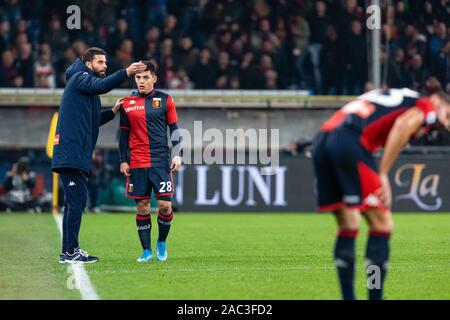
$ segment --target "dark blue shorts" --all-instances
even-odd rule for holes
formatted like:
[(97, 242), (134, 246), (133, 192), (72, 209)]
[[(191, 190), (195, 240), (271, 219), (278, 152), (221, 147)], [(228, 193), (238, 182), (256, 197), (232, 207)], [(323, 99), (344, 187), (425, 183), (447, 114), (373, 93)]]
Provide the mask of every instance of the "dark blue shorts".
[(378, 174), (378, 167), (371, 153), (367, 150), (359, 143), (360, 135), (358, 132), (350, 128), (342, 127), (329, 132), (320, 132), (315, 138), (313, 144), (313, 160), (316, 179), (316, 192), (318, 200), (318, 211), (327, 212), (334, 211), (343, 208), (358, 208), (361, 212), (370, 208), (384, 209), (375, 193), (381, 186), (380, 180)]
[(126, 195), (128, 198), (139, 199), (147, 199), (151, 198), (152, 190), (155, 197), (159, 200), (172, 201), (172, 197), (174, 192), (174, 186), (172, 174), (169, 168), (149, 167), (151, 168), (140, 168), (130, 169), (130, 175), (127, 179), (126, 188)]

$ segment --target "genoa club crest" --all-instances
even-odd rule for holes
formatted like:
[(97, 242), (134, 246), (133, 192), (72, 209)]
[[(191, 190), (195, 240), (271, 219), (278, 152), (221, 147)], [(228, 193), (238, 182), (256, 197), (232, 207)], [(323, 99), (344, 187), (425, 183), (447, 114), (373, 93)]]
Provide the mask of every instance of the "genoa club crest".
[(153, 108), (160, 108), (161, 106), (161, 98), (153, 98), (153, 102), (152, 104)]

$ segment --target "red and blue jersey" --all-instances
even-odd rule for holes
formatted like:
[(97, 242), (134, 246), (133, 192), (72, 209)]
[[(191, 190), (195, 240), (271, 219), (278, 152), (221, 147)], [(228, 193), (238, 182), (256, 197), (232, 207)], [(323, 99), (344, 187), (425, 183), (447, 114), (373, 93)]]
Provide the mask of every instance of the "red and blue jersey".
[(438, 121), (436, 111), (429, 98), (420, 96), (417, 92), (405, 88), (403, 89), (390, 89), (385, 91), (375, 90), (367, 93), (350, 102), (331, 116), (321, 128), (320, 132), (331, 132), (339, 128), (344, 127), (350, 128), (359, 134), (359, 141), (366, 149), (372, 153), (384, 146), (390, 131), (395, 122), (398, 117), (409, 109), (415, 107), (422, 111), (424, 115), (424, 127), (428, 128)]
[(151, 93), (145, 96), (135, 92), (123, 99), (123, 103), (120, 112), (120, 126), (121, 130), (129, 130), (129, 136), (130, 168), (167, 167), (170, 159), (167, 130), (168, 126), (177, 123), (178, 119), (175, 104), (173, 98), (169, 95), (158, 90), (153, 90)]

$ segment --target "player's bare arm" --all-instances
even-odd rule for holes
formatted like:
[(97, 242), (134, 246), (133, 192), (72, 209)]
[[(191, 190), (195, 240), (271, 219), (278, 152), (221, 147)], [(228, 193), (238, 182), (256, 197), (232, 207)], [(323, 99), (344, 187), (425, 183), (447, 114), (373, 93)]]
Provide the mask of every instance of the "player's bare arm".
[(403, 148), (405, 147), (415, 133), (419, 131), (424, 121), (424, 115), (422, 111), (417, 108), (411, 108), (399, 117), (395, 122), (388, 136), (381, 159), (380, 166), (380, 178), (382, 186), (379, 190), (378, 195), (383, 204), (387, 208), (391, 208), (392, 196), (388, 175), (389, 171)]

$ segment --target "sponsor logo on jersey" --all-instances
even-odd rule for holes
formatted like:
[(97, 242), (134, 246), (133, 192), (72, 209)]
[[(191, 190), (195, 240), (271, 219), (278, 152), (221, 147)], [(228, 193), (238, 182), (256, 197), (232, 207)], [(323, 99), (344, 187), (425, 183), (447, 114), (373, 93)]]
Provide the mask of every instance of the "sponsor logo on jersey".
[(371, 194), (365, 199), (365, 203), (370, 206), (375, 207), (379, 206), (380, 204), (380, 202), (377, 196), (373, 194)]
[(426, 116), (426, 118), (425, 123), (429, 125), (436, 123), (437, 119), (437, 115), (435, 111), (433, 111), (429, 112)]
[(131, 106), (133, 107), (128, 107), (124, 108), (124, 109), (126, 113), (134, 111), (143, 110), (144, 110), (144, 106)]
[(136, 104), (136, 101), (134, 100), (130, 100), (129, 103), (129, 105), (134, 104)]
[(161, 98), (153, 98), (153, 100), (152, 104), (153, 108), (160, 108), (161, 106)]

